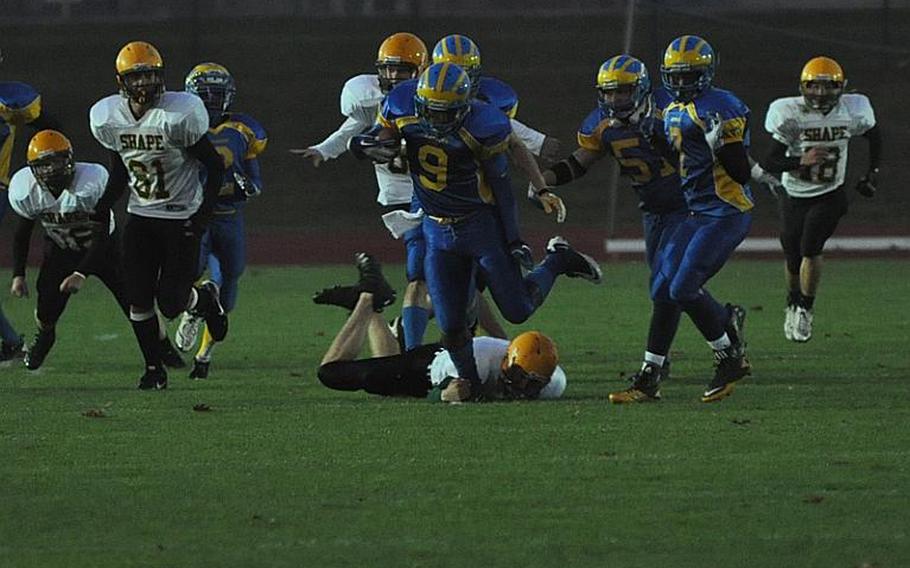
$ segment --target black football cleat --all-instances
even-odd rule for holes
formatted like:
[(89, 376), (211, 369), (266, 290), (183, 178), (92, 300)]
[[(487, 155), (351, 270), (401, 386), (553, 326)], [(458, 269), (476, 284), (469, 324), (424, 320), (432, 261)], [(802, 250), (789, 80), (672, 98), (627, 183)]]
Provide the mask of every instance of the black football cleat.
[(207, 379), (209, 373), (210, 361), (205, 361), (197, 359), (194, 359), (194, 365), (189, 375), (189, 378), (194, 379)]
[(381, 264), (372, 255), (363, 252), (355, 253), (355, 263), (358, 269), (360, 276), (358, 286), (361, 291), (368, 292), (373, 294), (373, 307), (375, 312), (381, 312), (384, 308), (393, 304), (396, 299), (396, 294), (394, 290), (384, 277), (381, 270)]
[(212, 337), (216, 342), (223, 341), (228, 332), (228, 319), (225, 311), (220, 301), (220, 296), (217, 284), (210, 280), (206, 280), (197, 290), (198, 294), (207, 296), (204, 300), (200, 297), (197, 306), (201, 304), (202, 308), (193, 310), (194, 315), (198, 315), (203, 317), (210, 333)]
[(166, 370), (162, 367), (157, 369), (152, 368), (147, 369), (145, 374), (140, 379), (138, 386), (138, 390), (166, 390), (168, 382)]
[(166, 337), (160, 341), (160, 346), (159, 348), (162, 361), (165, 367), (173, 369), (181, 369), (187, 366), (186, 364), (173, 344), (173, 343)]
[(23, 357), (25, 353), (24, 346), (24, 340), (22, 336), (19, 336), (18, 340), (12, 342), (0, 341), (0, 362), (11, 360), (16, 358)]
[(737, 381), (751, 374), (752, 367), (745, 355), (742, 343), (714, 352), (715, 362), (715, 373), (702, 396), (701, 401), (706, 403), (719, 401), (731, 395)]
[(350, 311), (354, 309), (361, 293), (359, 286), (339, 286), (337, 285), (330, 288), (326, 288), (314, 294), (312, 299), (315, 304), (332, 305), (344, 308)]
[(565, 238), (559, 236), (555, 236), (548, 241), (546, 249), (549, 254), (555, 254), (562, 255), (565, 260), (565, 267), (563, 274), (571, 278), (582, 278), (596, 284), (602, 283), (602, 271), (598, 263), (591, 257), (574, 249)]
[(732, 341), (738, 342), (744, 350), (746, 344), (744, 330), (746, 315), (746, 309), (742, 306), (728, 303), (726, 306), (729, 316), (728, 322), (725, 326), (725, 330)]
[(33, 342), (27, 350), (24, 360), (25, 365), (28, 370), (36, 370), (40, 368), (54, 344), (56, 339), (55, 329), (40, 330), (35, 334), (35, 338)]
[(650, 402), (655, 402), (661, 399), (660, 387), (661, 373), (661, 368), (652, 364), (645, 364), (641, 370), (631, 377), (631, 386), (623, 390), (610, 393), (608, 397), (611, 403), (618, 404)]

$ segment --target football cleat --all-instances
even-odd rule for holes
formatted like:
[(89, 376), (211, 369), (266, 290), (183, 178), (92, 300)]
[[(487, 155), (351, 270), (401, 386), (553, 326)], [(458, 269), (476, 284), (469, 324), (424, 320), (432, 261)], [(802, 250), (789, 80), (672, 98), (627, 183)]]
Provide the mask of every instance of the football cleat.
[(147, 369), (145, 374), (140, 379), (138, 386), (138, 390), (163, 390), (167, 388), (167, 383), (168, 383), (166, 370), (163, 367), (159, 369), (151, 368)]
[(194, 379), (207, 379), (209, 373), (210, 361), (201, 360), (197, 358), (198, 359), (194, 359), (194, 363), (193, 368), (189, 374), (189, 378)]
[(352, 311), (356, 305), (361, 293), (360, 286), (341, 286), (337, 285), (330, 288), (326, 288), (314, 294), (312, 299), (314, 303), (318, 304), (339, 306), (346, 309)]
[(746, 315), (746, 309), (740, 305), (730, 304), (726, 304), (726, 308), (729, 314), (729, 318), (725, 330), (732, 340), (734, 337), (738, 340), (740, 350), (744, 350), (746, 346), (744, 331), (744, 327)]
[(374, 311), (379, 312), (384, 308), (394, 303), (396, 299), (396, 293), (384, 277), (381, 270), (381, 264), (371, 255), (367, 253), (362, 252), (355, 254), (355, 261), (360, 277), (357, 287), (360, 291), (373, 293), (373, 305)]
[(405, 341), (405, 334), (403, 326), (403, 319), (400, 315), (397, 316), (388, 324), (390, 332), (395, 339), (399, 347), (399, 352), (403, 354), (406, 350)]
[(737, 381), (751, 374), (751, 365), (745, 355), (742, 344), (731, 346), (725, 349), (714, 351), (715, 363), (715, 371), (714, 376), (703, 394), (701, 401), (707, 403), (721, 400), (732, 394)]
[(671, 376), (671, 363), (669, 359), (665, 359), (663, 365), (661, 366), (659, 375), (660, 377), (660, 381), (662, 382), (670, 380)]
[(192, 314), (186, 310), (182, 315), (180, 321), (176, 330), (174, 339), (177, 349), (183, 352), (188, 352), (193, 349), (197, 342), (203, 323), (203, 318)]
[(185, 368), (186, 364), (170, 340), (166, 337), (160, 341), (159, 348), (162, 362), (167, 368), (176, 369), (180, 369)]
[(631, 377), (632, 385), (626, 389), (610, 393), (609, 398), (610, 402), (616, 404), (650, 402), (655, 402), (661, 399), (660, 387), (661, 375), (661, 368), (649, 363), (645, 363), (640, 371)]
[(565, 260), (565, 267), (562, 273), (568, 277), (573, 278), (582, 278), (597, 284), (602, 283), (602, 270), (596, 261), (591, 257), (578, 251), (571, 247), (566, 239), (560, 236), (555, 236), (548, 241), (546, 249), (549, 254), (555, 254), (563, 256)]
[(794, 330), (796, 323), (797, 316), (796, 315), (796, 305), (788, 305), (785, 310), (784, 333), (786, 339), (794, 342)]
[(36, 370), (40, 368), (49, 352), (55, 343), (56, 337), (54, 328), (47, 330), (40, 330), (35, 334), (35, 338), (32, 344), (28, 348), (24, 358), (24, 362), (27, 369), (32, 370)]
[(10, 360), (21, 357), (25, 354), (24, 347), (24, 340), (21, 335), (16, 342), (9, 342), (3, 341), (0, 344), (0, 362)]
[(812, 310), (801, 307), (796, 307), (795, 310), (793, 330), (793, 341), (798, 342), (806, 342), (810, 340), (812, 336), (812, 332), (813, 314)]
[(202, 311), (193, 311), (194, 315), (203, 317), (212, 337), (216, 342), (223, 341), (227, 334), (228, 330), (228, 318), (221, 304), (218, 285), (210, 280), (206, 280), (197, 290), (200, 295), (205, 294), (209, 296), (203, 304), (204, 307)]

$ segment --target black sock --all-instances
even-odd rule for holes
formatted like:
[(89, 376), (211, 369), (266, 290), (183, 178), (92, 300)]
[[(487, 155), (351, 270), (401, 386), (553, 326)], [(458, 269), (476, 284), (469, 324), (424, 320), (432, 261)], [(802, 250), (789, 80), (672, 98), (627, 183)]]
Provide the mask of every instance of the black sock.
[(160, 344), (158, 321), (156, 317), (152, 317), (143, 321), (131, 321), (135, 334), (145, 361), (146, 368), (149, 370), (161, 368)]
[(798, 289), (796, 290), (791, 290), (788, 292), (787, 305), (790, 306), (795, 306), (800, 305), (801, 293)]
[(807, 310), (812, 310), (814, 305), (815, 296), (807, 296), (801, 294), (798, 305), (803, 308)]

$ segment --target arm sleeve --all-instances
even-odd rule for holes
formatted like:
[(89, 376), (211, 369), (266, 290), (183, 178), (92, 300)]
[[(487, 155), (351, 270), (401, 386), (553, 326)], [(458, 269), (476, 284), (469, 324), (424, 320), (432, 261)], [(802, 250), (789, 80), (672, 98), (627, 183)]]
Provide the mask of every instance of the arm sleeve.
[(243, 162), (243, 170), (247, 177), (261, 190), (262, 188), (261, 170), (258, 159), (248, 159)]
[(203, 197), (203, 201), (195, 215), (200, 219), (207, 221), (212, 212), (217, 201), (218, 195), (224, 180), (224, 163), (208, 136), (203, 136), (193, 145), (187, 148), (187, 152), (201, 162), (205, 169), (206, 174)]
[(347, 149), (349, 140), (354, 136), (362, 133), (373, 125), (366, 125), (353, 118), (348, 117), (334, 133), (330, 134), (325, 140), (312, 147), (315, 149), (327, 159), (335, 159), (344, 153)]
[(730, 177), (739, 184), (746, 184), (751, 178), (751, 168), (744, 145), (740, 142), (734, 142), (725, 144), (715, 152), (718, 159)]
[(531, 153), (536, 156), (540, 155), (546, 135), (529, 127), (521, 122), (511, 118), (510, 123), (514, 133)]
[(786, 157), (787, 147), (775, 138), (771, 142), (771, 149), (767, 154), (761, 165), (766, 171), (773, 173), (789, 172), (800, 168), (800, 157)]
[(82, 274), (88, 274), (98, 272), (94, 269), (101, 263), (106, 252), (105, 244), (109, 237), (109, 227), (111, 216), (110, 212), (113, 205), (121, 196), (128, 184), (129, 175), (118, 152), (110, 151), (110, 173), (104, 193), (96, 205), (93, 217), (98, 225), (90, 247), (75, 270)]
[(13, 240), (13, 276), (24, 276), (25, 272), (29, 248), (29, 244), (35, 221), (21, 216), (19, 223), (14, 233)]

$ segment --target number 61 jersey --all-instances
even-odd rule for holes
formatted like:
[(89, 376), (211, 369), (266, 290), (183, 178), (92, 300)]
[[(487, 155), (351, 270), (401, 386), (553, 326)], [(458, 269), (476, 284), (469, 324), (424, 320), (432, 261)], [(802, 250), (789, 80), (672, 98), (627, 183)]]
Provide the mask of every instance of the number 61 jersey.
[(98, 101), (90, 110), (90, 124), (93, 135), (103, 146), (119, 154), (129, 174), (130, 197), (127, 208), (129, 213), (145, 217), (172, 219), (186, 219), (196, 212), (202, 201), (203, 188), (200, 179), (200, 164), (185, 149), (195, 144), (208, 132), (209, 118), (203, 103), (196, 95), (183, 92), (164, 92), (157, 102), (140, 118), (135, 118), (125, 97), (114, 94)]
[(861, 94), (843, 94), (837, 104), (826, 114), (807, 105), (802, 96), (788, 97), (775, 100), (770, 106), (766, 115), (765, 128), (776, 140), (787, 146), (787, 156), (794, 157), (801, 156), (811, 148), (820, 146), (828, 149), (828, 157), (826, 161), (811, 167), (783, 173), (782, 183), (789, 194), (801, 198), (817, 196), (832, 191), (844, 184), (849, 138), (863, 134), (875, 125), (874, 113), (868, 98)]

